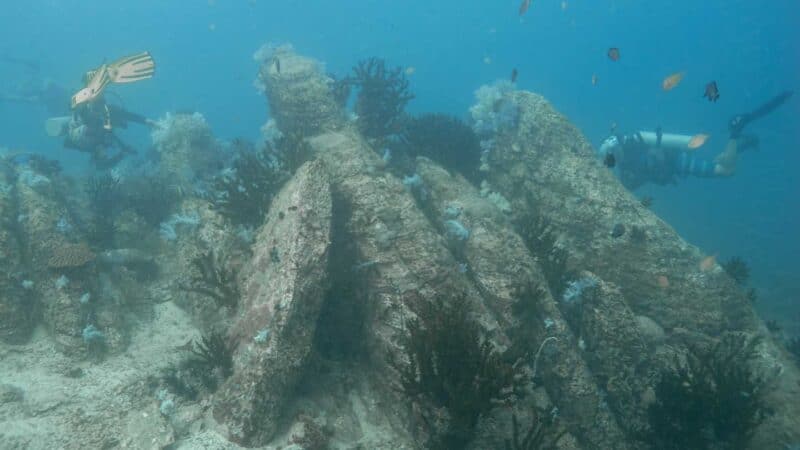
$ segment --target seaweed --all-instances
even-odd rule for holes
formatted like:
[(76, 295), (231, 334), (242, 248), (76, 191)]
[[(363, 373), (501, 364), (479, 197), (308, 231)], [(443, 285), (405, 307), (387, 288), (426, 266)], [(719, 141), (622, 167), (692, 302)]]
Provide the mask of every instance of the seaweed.
[(355, 112), (358, 117), (357, 125), (363, 135), (369, 138), (384, 138), (400, 131), (403, 117), (403, 112), (406, 105), (414, 96), (408, 89), (409, 83), (400, 67), (388, 69), (384, 60), (375, 56), (361, 61), (354, 67), (352, 75), (346, 78), (349, 85), (359, 87), (354, 107)]
[(61, 173), (62, 169), (60, 162), (56, 160), (49, 159), (41, 155), (35, 154), (29, 156), (28, 164), (34, 171), (43, 175), (49, 178), (56, 176)]
[(213, 180), (213, 187), (216, 192), (211, 205), (212, 209), (228, 219), (235, 225), (244, 225), (254, 227), (260, 226), (268, 210), (274, 196), (287, 177), (269, 160), (263, 152), (257, 152), (245, 145), (237, 145), (232, 167), (224, 171)]
[(84, 188), (89, 197), (89, 203), (91, 214), (91, 221), (88, 232), (88, 239), (96, 248), (103, 249), (113, 248), (117, 227), (114, 220), (119, 212), (119, 207), (122, 203), (119, 178), (109, 175), (103, 175), (89, 178)]
[(457, 171), (473, 183), (477, 184), (479, 180), (479, 170), (481, 151), (481, 147), (477, 136), (471, 128), (458, 118), (444, 114), (425, 114), (406, 121), (400, 134), (401, 147), (410, 157), (424, 156), (442, 165), (449, 170)]
[(167, 183), (166, 181), (159, 177), (151, 175), (132, 178), (126, 185), (127, 195), (126, 204), (150, 226), (154, 228), (158, 228), (162, 222), (168, 218), (179, 199), (178, 192)]
[(567, 250), (557, 245), (557, 237), (545, 218), (538, 216), (534, 213), (529, 212), (519, 217), (516, 221), (516, 227), (526, 246), (533, 256), (537, 258), (553, 297), (561, 298), (568, 282), (573, 276), (567, 265)]
[(280, 167), (292, 174), (304, 163), (310, 159), (312, 155), (312, 149), (310, 145), (300, 133), (296, 132), (291, 132), (284, 134), (275, 141), (274, 147), (268, 149), (275, 157), (278, 162)]
[(798, 364), (800, 364), (800, 335), (790, 339), (786, 342), (786, 346), (788, 350), (794, 357)]
[(737, 256), (734, 256), (722, 263), (722, 266), (725, 271), (738, 285), (742, 286), (746, 285), (750, 274), (750, 269), (747, 263), (741, 258)]
[(209, 251), (201, 254), (191, 260), (191, 265), (195, 267), (198, 274), (191, 278), (191, 285), (185, 285), (181, 287), (190, 292), (198, 293), (214, 300), (218, 307), (226, 306), (232, 309), (236, 307), (240, 299), (240, 292), (236, 282), (237, 274), (235, 271), (225, 266), (222, 260), (215, 255), (213, 251)]
[(346, 107), (351, 94), (352, 88), (350, 81), (346, 78), (339, 78), (334, 75), (329, 73), (328, 76), (330, 80), (329, 83), (330, 92), (335, 102), (343, 109)]
[(490, 342), (482, 337), (478, 324), (470, 318), (467, 298), (463, 295), (422, 302), (417, 313), (418, 317), (408, 322), (408, 335), (403, 347), (404, 358), (408, 363), (399, 363), (395, 357), (390, 362), (399, 374), (399, 390), (411, 399), (424, 401), (436, 410), (444, 410), (449, 418), (444, 424), (439, 418), (423, 417), (430, 430), (430, 439), (425, 448), (440, 449), (462, 448), (473, 439), (478, 420), (492, 409), (495, 401), (506, 400), (516, 392), (520, 382), (517, 366), (506, 363), (502, 354), (495, 350)]
[(754, 430), (765, 418), (765, 410), (761, 390), (764, 380), (758, 377), (750, 367), (750, 363), (756, 356), (756, 348), (761, 340), (757, 337), (751, 338), (739, 333), (727, 333), (709, 350), (702, 352), (696, 349), (687, 353), (685, 363), (676, 358), (675, 369), (665, 371), (655, 388), (656, 400), (649, 408), (650, 429), (646, 436), (656, 449), (700, 449), (717, 448), (714, 443), (721, 442), (727, 448), (745, 448)]
[(171, 388), (172, 392), (181, 397), (191, 400), (195, 400), (203, 390), (215, 391), (222, 381), (233, 374), (233, 358), (234, 346), (227, 341), (222, 333), (216, 331), (202, 336), (200, 340), (191, 341), (181, 348), (189, 352), (189, 357), (164, 369), (161, 376), (162, 382)]
[(218, 370), (224, 379), (233, 374), (233, 355), (234, 347), (227, 342), (223, 334), (219, 332), (213, 332), (202, 336), (200, 341), (194, 341), (190, 350), (193, 357), (189, 362), (190, 367), (198, 368), (206, 372), (211, 372)]
[[(543, 420), (538, 412), (534, 409), (532, 412), (531, 424), (528, 430), (522, 438), (520, 435), (520, 429), (516, 413), (512, 413), (512, 437), (504, 440), (504, 450), (533, 450), (554, 448), (556, 443), (566, 432), (566, 428), (554, 434), (550, 432), (550, 428), (555, 424), (555, 420), (552, 416)], [(551, 438), (547, 439), (549, 434)]]
[(507, 361), (512, 362), (519, 358), (527, 360), (532, 350), (531, 343), (536, 341), (538, 329), (536, 323), (538, 320), (538, 306), (542, 304), (546, 295), (546, 289), (539, 285), (529, 284), (523, 290), (516, 295), (517, 299), (512, 306), (512, 313), (517, 322), (510, 327), (508, 334), (511, 344), (509, 348), (506, 352)]

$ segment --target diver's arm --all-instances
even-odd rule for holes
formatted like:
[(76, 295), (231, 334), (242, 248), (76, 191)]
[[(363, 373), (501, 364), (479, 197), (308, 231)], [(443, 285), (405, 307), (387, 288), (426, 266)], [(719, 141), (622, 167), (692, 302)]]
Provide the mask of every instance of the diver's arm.
[(115, 125), (119, 124), (122, 126), (128, 122), (132, 122), (141, 124), (145, 125), (149, 125), (151, 121), (145, 117), (141, 115), (125, 110), (117, 106), (112, 105), (108, 105), (111, 115), (112, 121)]

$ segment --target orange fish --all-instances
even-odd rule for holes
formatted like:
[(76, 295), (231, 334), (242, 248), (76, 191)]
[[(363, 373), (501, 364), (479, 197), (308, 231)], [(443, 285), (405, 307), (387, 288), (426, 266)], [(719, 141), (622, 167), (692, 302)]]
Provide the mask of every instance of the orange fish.
[(716, 265), (716, 255), (712, 255), (703, 259), (700, 263), (699, 267), (702, 272), (707, 272), (713, 269)]
[(660, 288), (665, 289), (669, 287), (669, 281), (667, 277), (663, 275), (661, 275), (657, 277), (657, 283)]
[(693, 136), (688, 143), (687, 146), (690, 149), (696, 149), (704, 145), (707, 140), (710, 136), (708, 134), (704, 134), (700, 133)]
[(529, 8), (531, 3), (531, 0), (522, 0), (522, 1), (519, 8), (519, 15), (521, 16), (525, 14)]
[(671, 75), (665, 78), (662, 83), (662, 87), (664, 91), (668, 91), (672, 89), (678, 85), (684, 76), (685, 72), (679, 72)]
[(592, 76), (591, 81), (593, 86), (596, 86), (598, 83), (598, 76), (596, 74), (592, 74)]

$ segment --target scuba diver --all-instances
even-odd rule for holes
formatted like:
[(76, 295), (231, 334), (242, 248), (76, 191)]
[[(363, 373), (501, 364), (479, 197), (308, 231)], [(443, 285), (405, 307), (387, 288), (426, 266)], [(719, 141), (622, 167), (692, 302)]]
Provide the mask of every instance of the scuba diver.
[(23, 103), (40, 105), (45, 107), (50, 115), (63, 115), (69, 113), (70, 96), (68, 90), (51, 80), (41, 78), (38, 63), (20, 58), (0, 54), (0, 62), (5, 64), (18, 66), (23, 69), (23, 81), (17, 85), (15, 90), (0, 93), (0, 103)]
[[(49, 136), (64, 138), (64, 147), (89, 153), (94, 164), (100, 169), (113, 167), (128, 154), (136, 153), (134, 149), (127, 145), (113, 132), (115, 128), (126, 128), (129, 122), (152, 126), (156, 123), (140, 115), (129, 112), (120, 107), (107, 103), (103, 94), (107, 85), (111, 83), (129, 83), (149, 78), (154, 74), (155, 64), (148, 52), (138, 54), (123, 58), (110, 64), (104, 64), (97, 69), (87, 72), (84, 78), (85, 87), (72, 96), (71, 101), (72, 116), (50, 118), (46, 123), (46, 130)], [(116, 154), (110, 156), (107, 151), (115, 146), (117, 150)]]
[(623, 185), (632, 190), (648, 182), (663, 185), (675, 183), (679, 177), (693, 176), (710, 178), (725, 177), (734, 175), (739, 152), (752, 148), (758, 148), (759, 142), (757, 136), (743, 133), (745, 127), (754, 121), (767, 115), (784, 103), (792, 96), (793, 92), (785, 91), (752, 111), (734, 116), (728, 123), (729, 138), (723, 151), (712, 159), (699, 158), (693, 150), (699, 147), (696, 136), (662, 133), (660, 127), (654, 132), (641, 131), (628, 135), (611, 134), (599, 147), (598, 154), (608, 168), (615, 168)]

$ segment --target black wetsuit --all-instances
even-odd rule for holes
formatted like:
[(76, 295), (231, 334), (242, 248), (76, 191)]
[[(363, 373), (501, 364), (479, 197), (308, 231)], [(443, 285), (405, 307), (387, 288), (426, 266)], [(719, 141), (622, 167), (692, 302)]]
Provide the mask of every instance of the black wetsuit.
[[(113, 128), (126, 128), (129, 122), (147, 124), (146, 118), (105, 102), (102, 97), (77, 107), (73, 112), (64, 141), (64, 147), (90, 153), (93, 163), (100, 168), (113, 167), (129, 153), (136, 153), (133, 149), (120, 140), (113, 132)], [(106, 150), (115, 147), (119, 150), (111, 157)]]

